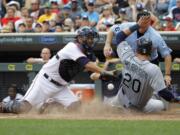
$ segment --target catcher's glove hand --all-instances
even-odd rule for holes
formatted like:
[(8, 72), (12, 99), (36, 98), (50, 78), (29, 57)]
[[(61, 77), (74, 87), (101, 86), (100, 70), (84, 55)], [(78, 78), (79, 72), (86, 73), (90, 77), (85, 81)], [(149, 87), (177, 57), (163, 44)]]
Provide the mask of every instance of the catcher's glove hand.
[(105, 71), (101, 72), (99, 79), (104, 80), (111, 80), (118, 79), (120, 72), (117, 70), (108, 71), (104, 70)]

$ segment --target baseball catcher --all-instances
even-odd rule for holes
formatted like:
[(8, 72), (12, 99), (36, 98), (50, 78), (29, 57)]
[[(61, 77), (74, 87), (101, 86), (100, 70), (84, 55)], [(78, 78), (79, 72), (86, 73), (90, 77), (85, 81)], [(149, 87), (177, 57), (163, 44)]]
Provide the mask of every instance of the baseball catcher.
[(68, 87), (68, 83), (80, 72), (85, 70), (99, 73), (105, 77), (110, 76), (114, 76), (114, 73), (111, 71), (107, 71), (97, 66), (95, 62), (95, 56), (93, 52), (93, 48), (95, 44), (99, 38), (99, 34), (93, 29), (89, 27), (83, 27), (77, 31), (77, 34), (74, 42), (70, 42), (46, 63), (39, 72), (36, 76), (31, 85), (27, 91), (21, 102), (15, 102), (10, 106), (7, 109), (9, 112), (18, 113), (28, 112), (32, 107), (36, 107), (40, 104), (46, 101), (47, 99), (52, 98), (58, 103), (62, 104), (66, 110), (75, 110), (81, 105), (79, 100)]

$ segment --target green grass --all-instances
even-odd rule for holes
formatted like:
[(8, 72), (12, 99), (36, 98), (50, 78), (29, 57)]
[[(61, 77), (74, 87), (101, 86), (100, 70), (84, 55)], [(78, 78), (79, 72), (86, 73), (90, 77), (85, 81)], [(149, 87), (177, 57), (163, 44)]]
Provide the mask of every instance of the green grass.
[(180, 132), (180, 121), (135, 121), (131, 120), (127, 121), (119, 120), (69, 120), (48, 120), (26, 119), (0, 119), (0, 135), (178, 135)]

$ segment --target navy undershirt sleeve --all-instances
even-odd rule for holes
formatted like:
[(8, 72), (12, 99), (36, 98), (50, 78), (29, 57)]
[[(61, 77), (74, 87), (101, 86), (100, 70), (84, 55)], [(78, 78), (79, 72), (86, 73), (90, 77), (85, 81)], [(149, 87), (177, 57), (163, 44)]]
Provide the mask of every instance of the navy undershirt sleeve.
[(127, 38), (127, 35), (122, 31), (120, 31), (116, 36), (116, 42), (118, 46), (119, 44), (120, 43), (123, 41)]
[(164, 89), (158, 92), (158, 95), (165, 99), (166, 100), (170, 102), (170, 101), (174, 100), (175, 97), (174, 96), (167, 88)]
[(81, 57), (76, 60), (83, 68), (89, 61), (90, 61), (87, 57)]

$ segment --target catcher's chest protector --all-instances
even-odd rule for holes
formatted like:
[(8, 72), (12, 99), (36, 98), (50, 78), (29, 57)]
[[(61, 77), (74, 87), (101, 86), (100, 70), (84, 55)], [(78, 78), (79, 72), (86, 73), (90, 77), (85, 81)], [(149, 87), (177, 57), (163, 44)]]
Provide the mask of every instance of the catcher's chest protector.
[(75, 61), (66, 59), (65, 59), (60, 62), (59, 71), (60, 76), (66, 81), (68, 82), (72, 80), (79, 72), (83, 70), (84, 67), (83, 67)]

